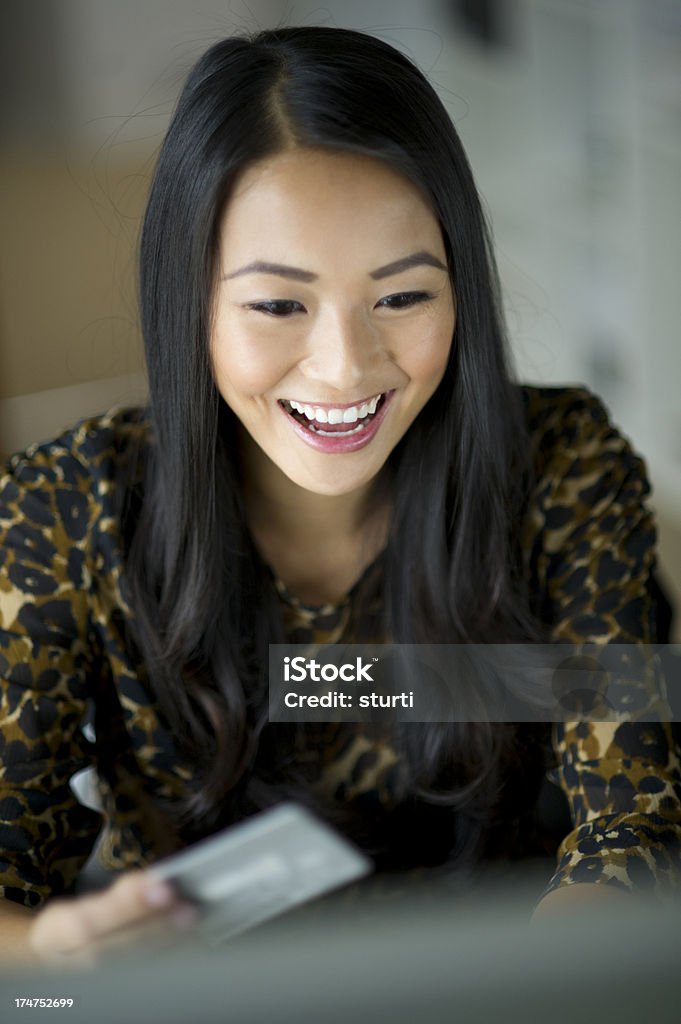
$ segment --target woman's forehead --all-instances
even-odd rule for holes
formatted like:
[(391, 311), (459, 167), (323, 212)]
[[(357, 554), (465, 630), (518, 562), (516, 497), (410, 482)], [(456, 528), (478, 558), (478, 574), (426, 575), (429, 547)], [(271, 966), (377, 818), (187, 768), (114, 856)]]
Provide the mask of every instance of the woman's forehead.
[(411, 251), (436, 248), (436, 255), (443, 255), (443, 246), (438, 222), (417, 187), (382, 161), (361, 154), (296, 148), (267, 158), (246, 169), (236, 182), (221, 219), (220, 244), (222, 255), (231, 264), (234, 259), (263, 259), (262, 245), (266, 246), (268, 258), (289, 262), (293, 253), (327, 253), (335, 245), (344, 249), (360, 242), (365, 250), (380, 252), (396, 246)]

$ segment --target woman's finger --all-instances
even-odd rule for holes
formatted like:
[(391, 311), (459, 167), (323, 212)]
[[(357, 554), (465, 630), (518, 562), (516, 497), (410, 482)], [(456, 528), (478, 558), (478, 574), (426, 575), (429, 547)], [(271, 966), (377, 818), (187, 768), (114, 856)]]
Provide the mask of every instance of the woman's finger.
[(144, 872), (138, 871), (124, 875), (105, 891), (83, 897), (62, 899), (51, 902), (37, 917), (31, 933), (31, 946), (39, 956), (49, 958), (54, 952), (58, 955), (94, 949), (103, 938), (161, 916), (180, 906), (180, 901), (169, 884), (151, 878)]

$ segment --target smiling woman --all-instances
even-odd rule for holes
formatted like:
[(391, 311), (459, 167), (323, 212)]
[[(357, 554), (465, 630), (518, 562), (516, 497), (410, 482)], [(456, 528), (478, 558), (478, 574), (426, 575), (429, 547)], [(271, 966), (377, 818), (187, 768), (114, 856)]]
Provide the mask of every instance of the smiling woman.
[[(563, 790), (572, 813), (546, 893), (596, 881), (604, 893), (638, 887), (664, 894), (678, 887), (679, 767), (666, 722), (556, 725), (474, 721), (289, 724), (268, 720), (268, 654), (271, 643), (505, 644), (547, 640), (577, 644), (655, 641), (654, 534), (644, 465), (610, 423), (600, 401), (583, 389), (520, 387), (510, 377), (490, 243), (470, 168), (446, 111), (418, 68), (392, 47), (363, 33), (308, 26), (224, 40), (210, 49), (191, 72), (159, 155), (140, 242), (140, 298), (151, 394), (149, 408), (111, 411), (13, 459), (0, 485), (0, 673), (5, 693), (0, 739), (5, 752), (0, 793), (3, 846), (0, 877), (7, 899), (34, 907), (71, 888), (103, 825), (102, 859), (113, 871), (139, 867), (272, 804), (293, 796), (345, 831), (386, 871), (443, 864), (453, 871), (493, 857), (556, 852), (558, 837), (540, 831), (534, 809), (546, 770)], [(143, 874), (130, 874), (102, 894), (47, 907), (21, 927), (40, 954), (93, 947), (113, 928), (168, 913), (176, 897)], [(102, 815), (78, 805), (68, 780), (88, 763), (97, 768)], [(427, 690), (428, 680), (409, 679), (409, 693)]]
[[(328, 497), (324, 519), (339, 537), (350, 520), (364, 524), (367, 500), (387, 459), (439, 385), (447, 366), (454, 329), (454, 304), (441, 230), (435, 215), (418, 189), (379, 160), (353, 154), (294, 148), (259, 162), (246, 171), (235, 187), (222, 220), (219, 247), (221, 277), (215, 297), (211, 349), (215, 378), (221, 396), (238, 418), (250, 455), (244, 464), (246, 488), (256, 491), (278, 521), (277, 502), (295, 502), (297, 489)], [(405, 252), (405, 238), (415, 252)]]

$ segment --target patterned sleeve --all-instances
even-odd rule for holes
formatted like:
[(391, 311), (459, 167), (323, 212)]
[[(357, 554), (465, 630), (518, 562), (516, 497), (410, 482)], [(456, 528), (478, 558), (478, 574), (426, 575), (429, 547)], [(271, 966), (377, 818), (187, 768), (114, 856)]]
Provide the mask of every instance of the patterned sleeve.
[(30, 449), (25, 456), (15, 456), (0, 479), (0, 815), (0, 895), (30, 906), (38, 906), (52, 893), (68, 892), (91, 851), (101, 824), (100, 816), (77, 803), (68, 783), (73, 774), (92, 763), (92, 749), (81, 729), (93, 667), (92, 647), (88, 633), (87, 593), (91, 583), (89, 540), (98, 511), (87, 469), (74, 455), (65, 436), (58, 442)]
[[(650, 491), (643, 462), (610, 423), (602, 404), (586, 390), (554, 390), (538, 453), (544, 460), (533, 517), (535, 585), (543, 596), (542, 619), (552, 625), (553, 640), (572, 644), (599, 643), (641, 644), (655, 642), (655, 608), (650, 585), (655, 556), (655, 525), (644, 500)], [(628, 890), (647, 891), (664, 898), (681, 890), (681, 771), (668, 720), (645, 722), (569, 722), (553, 727), (553, 744), (558, 766), (550, 776), (567, 795), (574, 827), (559, 846), (557, 868), (544, 894), (573, 883), (597, 882)]]

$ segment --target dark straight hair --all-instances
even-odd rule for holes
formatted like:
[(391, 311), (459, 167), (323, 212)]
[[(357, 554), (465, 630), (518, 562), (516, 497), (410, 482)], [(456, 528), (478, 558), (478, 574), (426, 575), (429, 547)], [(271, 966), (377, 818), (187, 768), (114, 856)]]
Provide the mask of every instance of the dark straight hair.
[[(466, 155), (446, 110), (427, 80), (410, 60), (381, 40), (355, 31), (306, 27), (281, 29), (218, 42), (198, 61), (188, 78), (160, 152), (142, 230), (140, 258), (141, 317), (149, 372), (151, 442), (142, 455), (143, 494), (128, 506), (126, 578), (133, 598), (135, 636), (162, 716), (193, 776), (185, 801), (167, 808), (184, 842), (287, 795), (315, 803), (293, 753), (296, 729), (267, 723), (266, 682), (268, 643), (284, 640), (271, 574), (259, 559), (247, 527), (237, 473), (234, 416), (218, 394), (211, 371), (209, 349), (212, 298), (216, 276), (218, 224), (237, 174), (261, 159), (294, 146), (358, 153), (383, 161), (419, 188), (441, 224), (458, 316), (444, 380), (388, 460), (393, 522), (380, 573), (381, 634), (402, 643), (511, 642), (536, 637), (538, 628), (529, 608), (518, 536), (530, 479), (529, 449), (520, 391), (511, 381), (500, 312), (498, 284), (487, 227)], [(532, 760), (513, 726), (431, 724), (403, 726), (393, 737), (405, 769), (405, 798), (396, 810), (373, 821), (357, 804), (346, 808), (317, 806), (386, 863), (433, 858), (426, 848), (436, 834), (440, 860), (477, 850), (496, 821), (508, 833), (519, 811), (507, 797), (512, 773)], [(406, 832), (416, 823), (428, 839), (420, 852), (407, 852)], [(357, 608), (369, 607), (368, 581)]]

